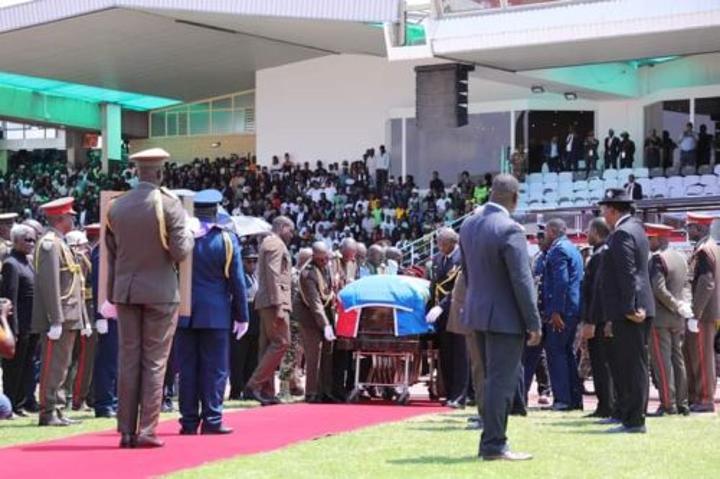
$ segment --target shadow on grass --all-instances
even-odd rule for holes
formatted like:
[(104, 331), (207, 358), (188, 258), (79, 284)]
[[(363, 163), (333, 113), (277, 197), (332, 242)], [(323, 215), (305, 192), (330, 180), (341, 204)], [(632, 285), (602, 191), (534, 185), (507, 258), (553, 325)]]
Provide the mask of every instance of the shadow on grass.
[(481, 460), (476, 456), (449, 457), (447, 456), (422, 456), (414, 458), (396, 459), (386, 461), (388, 464), (400, 466), (407, 465), (447, 465), (479, 462)]
[(451, 426), (443, 426), (435, 427), (429, 426), (411, 427), (406, 428), (415, 431), (438, 432), (451, 432), (466, 431), (465, 426), (459, 424), (455, 427)]
[(557, 421), (548, 421), (543, 423), (543, 425), (547, 425), (556, 427), (561, 426), (573, 427), (596, 426), (608, 426), (606, 425), (600, 425), (593, 422), (593, 420), (561, 420)]

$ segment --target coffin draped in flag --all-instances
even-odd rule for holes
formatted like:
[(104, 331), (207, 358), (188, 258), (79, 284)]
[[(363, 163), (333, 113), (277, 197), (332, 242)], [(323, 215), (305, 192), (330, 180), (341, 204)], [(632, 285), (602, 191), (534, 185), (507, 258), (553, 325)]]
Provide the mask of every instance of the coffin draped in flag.
[(385, 307), (393, 309), (394, 315), (394, 328), (396, 336), (418, 335), (432, 332), (434, 328), (425, 321), (426, 302), (429, 298), (429, 281), (422, 279), (408, 276), (388, 275), (375, 275), (362, 278), (350, 284), (341, 290), (338, 296), (338, 318), (336, 334), (341, 337), (356, 338), (358, 330), (359, 320), (363, 308), (370, 307)]

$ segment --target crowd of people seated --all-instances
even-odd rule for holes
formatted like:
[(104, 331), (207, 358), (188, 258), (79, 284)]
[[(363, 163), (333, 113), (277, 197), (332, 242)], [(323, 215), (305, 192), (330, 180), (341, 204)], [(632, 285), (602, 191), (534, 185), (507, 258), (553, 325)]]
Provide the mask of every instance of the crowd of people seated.
[[(213, 187), (224, 193), (223, 207), (231, 214), (263, 217), (269, 221), (282, 213), (294, 220), (299, 234), (291, 247), (295, 250), (319, 240), (336, 247), (344, 237), (351, 236), (367, 244), (382, 242), (400, 247), (471, 211), (474, 205), (485, 203), (489, 192), (490, 174), (474, 182), (467, 171), (463, 173), (455, 185), (448, 186), (435, 171), (428, 186), (416, 185), (412, 176), (396, 177), (388, 174), (389, 156), (382, 145), (376, 155), (375, 149), (368, 149), (359, 161), (327, 163), (318, 160), (315, 165), (294, 163), (287, 152), (282, 158), (273, 157), (270, 166), (260, 166), (252, 155), (217, 158), (196, 158), (187, 164), (177, 160), (166, 165), (165, 186), (171, 189), (188, 189), (196, 191)], [(37, 218), (39, 205), (51, 199), (69, 196), (75, 197), (79, 226), (99, 221), (99, 191), (104, 190), (128, 190), (137, 182), (132, 164), (114, 168), (110, 174), (102, 174), (99, 157), (90, 154), (86, 164), (74, 169), (66, 161), (64, 153), (54, 150), (17, 153), (11, 160), (12, 167), (0, 181), (0, 210), (17, 213), (23, 218)]]

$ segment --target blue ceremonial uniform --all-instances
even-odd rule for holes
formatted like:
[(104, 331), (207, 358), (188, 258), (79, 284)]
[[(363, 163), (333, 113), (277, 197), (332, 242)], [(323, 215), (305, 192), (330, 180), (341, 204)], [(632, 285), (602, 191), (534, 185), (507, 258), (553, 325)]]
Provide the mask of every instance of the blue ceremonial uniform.
[(241, 249), (236, 235), (216, 225), (204, 223), (202, 236), (196, 238), (193, 253), (192, 294), (192, 316), (180, 318), (176, 338), (177, 355), (181, 359), (179, 366), (180, 377), (179, 402), (183, 432), (190, 433), (195, 432), (202, 421), (202, 432), (212, 432), (220, 429), (222, 420), (222, 404), (229, 371), (229, 332), (234, 321), (247, 322), (249, 317), (246, 299), (246, 285), (241, 258)]
[(565, 325), (562, 331), (556, 331), (550, 325), (546, 329), (546, 335), (544, 343), (547, 355), (552, 390), (556, 408), (582, 408), (582, 389), (577, 370), (577, 362), (573, 349), (573, 344), (579, 320), (580, 308), (580, 289), (584, 271), (582, 258), (576, 246), (565, 236), (561, 236), (553, 244), (547, 253), (543, 275), (543, 305), (544, 319), (548, 322), (554, 313), (559, 313)]
[[(108, 333), (100, 335), (99, 333), (93, 372), (94, 406), (96, 416), (109, 416), (117, 411), (117, 385), (118, 363), (118, 328), (116, 319), (108, 319)], [(94, 320), (103, 319), (99, 312), (98, 298), (99, 262), (100, 250), (98, 245), (91, 250), (91, 276), (93, 299), (93, 309), (95, 313)]]

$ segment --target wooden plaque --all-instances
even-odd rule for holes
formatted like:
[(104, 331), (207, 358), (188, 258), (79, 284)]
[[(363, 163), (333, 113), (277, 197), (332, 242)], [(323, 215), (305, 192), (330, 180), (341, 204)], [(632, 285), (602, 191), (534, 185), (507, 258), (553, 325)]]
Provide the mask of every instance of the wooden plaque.
[[(107, 299), (108, 252), (105, 243), (105, 239), (107, 228), (107, 216), (112, 200), (126, 192), (118, 191), (101, 191), (100, 202), (101, 236), (100, 234), (100, 253), (98, 279), (98, 309)], [(192, 254), (190, 254), (187, 259), (179, 265), (179, 275), (180, 301), (179, 314), (183, 316), (189, 316), (191, 313), (192, 267)], [(193, 197), (188, 195), (180, 197), (184, 207), (191, 217), (193, 214)]]

